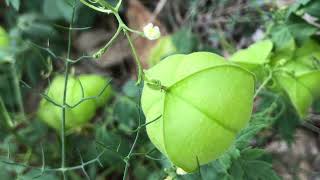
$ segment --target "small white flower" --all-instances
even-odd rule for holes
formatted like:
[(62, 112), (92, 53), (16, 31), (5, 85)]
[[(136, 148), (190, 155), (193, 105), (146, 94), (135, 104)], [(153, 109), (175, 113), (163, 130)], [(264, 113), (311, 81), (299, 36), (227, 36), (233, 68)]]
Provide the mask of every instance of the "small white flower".
[(150, 40), (154, 40), (158, 39), (161, 35), (161, 34), (160, 30), (158, 26), (155, 26), (151, 23), (150, 23), (146, 25), (143, 29), (144, 34), (146, 37), (147, 38)]
[(176, 170), (176, 174), (180, 175), (184, 175), (188, 173), (186, 172), (182, 169), (181, 168), (177, 168)]

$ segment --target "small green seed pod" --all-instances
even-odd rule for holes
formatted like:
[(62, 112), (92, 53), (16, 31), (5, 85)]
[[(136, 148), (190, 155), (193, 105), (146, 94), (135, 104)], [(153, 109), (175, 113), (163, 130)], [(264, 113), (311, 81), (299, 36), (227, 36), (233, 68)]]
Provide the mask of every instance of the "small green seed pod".
[[(81, 75), (77, 78), (81, 81), (79, 81), (73, 76), (69, 76), (67, 91), (67, 104), (71, 106), (76, 104), (83, 98), (87, 98), (97, 96), (101, 93), (107, 82), (103, 77), (96, 75)], [(67, 108), (66, 113), (66, 129), (68, 130), (74, 128), (80, 127), (89, 121), (94, 115), (97, 108), (101, 106), (107, 102), (111, 95), (111, 88), (109, 85), (98, 98), (85, 101), (73, 108)], [(61, 107), (56, 106), (47, 100), (43, 98), (40, 103), (38, 114), (39, 118), (50, 126), (59, 131), (61, 127)], [(50, 86), (47, 91), (48, 96), (57, 103), (62, 104), (62, 100), (64, 88), (64, 76), (56, 76), (53, 80)], [(82, 87), (83, 89), (83, 95), (82, 92)]]
[(205, 164), (217, 158), (227, 150), (233, 142), (237, 133), (246, 125), (251, 116), (253, 104), (254, 84), (254, 75), (248, 71), (238, 66), (226, 61), (221, 57), (215, 54), (206, 52), (199, 52), (188, 55), (174, 55), (168, 57), (152, 68), (146, 71), (146, 76), (151, 79), (159, 80), (162, 86), (166, 87), (165, 90), (159, 90), (148, 86), (146, 81), (142, 95), (142, 108), (149, 123), (161, 115), (161, 118), (151, 123), (147, 127), (147, 132), (150, 139), (157, 148), (170, 159), (173, 163), (187, 172), (191, 172), (197, 169), (199, 161), (199, 165)]

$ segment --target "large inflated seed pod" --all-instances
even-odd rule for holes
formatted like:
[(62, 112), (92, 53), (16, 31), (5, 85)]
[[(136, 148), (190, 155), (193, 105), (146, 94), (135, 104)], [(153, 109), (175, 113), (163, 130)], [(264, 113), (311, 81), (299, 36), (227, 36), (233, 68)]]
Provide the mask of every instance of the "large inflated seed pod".
[(207, 163), (217, 158), (227, 150), (232, 144), (237, 134), (247, 123), (250, 118), (252, 112), (254, 88), (254, 75), (248, 71), (238, 66), (226, 61), (221, 57), (215, 54), (206, 52), (199, 52), (187, 55), (174, 55), (168, 57), (152, 68), (146, 71), (146, 76), (151, 79), (159, 80), (162, 86), (166, 86), (165, 91), (152, 88), (145, 84), (142, 95), (142, 107), (148, 123), (161, 116), (161, 118), (151, 123), (147, 127), (147, 132), (150, 139), (159, 150), (163, 153), (177, 166), (188, 172), (194, 171), (198, 166), (198, 161), (201, 165)]

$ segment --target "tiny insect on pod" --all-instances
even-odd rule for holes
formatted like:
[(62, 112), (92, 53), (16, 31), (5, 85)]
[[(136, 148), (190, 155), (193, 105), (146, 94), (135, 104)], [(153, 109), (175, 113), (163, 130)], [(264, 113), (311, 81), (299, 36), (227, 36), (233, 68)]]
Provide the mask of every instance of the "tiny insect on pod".
[[(215, 54), (207, 52), (199, 52), (186, 55), (173, 55), (166, 58), (158, 64), (146, 71), (146, 77), (160, 81), (162, 86), (166, 87), (164, 91), (148, 86), (146, 82), (143, 90), (141, 104), (146, 117), (146, 121), (151, 123), (147, 125), (147, 132), (150, 139), (157, 148), (164, 154), (177, 166), (187, 172), (191, 172), (197, 169), (199, 164), (203, 165), (217, 158), (227, 150), (232, 144), (238, 132), (245, 127), (252, 113), (255, 76), (253, 74), (241, 67), (224, 60), (224, 58)], [(154, 120), (160, 116), (159, 120)]]
[[(102, 94), (98, 98), (85, 101), (73, 108), (67, 108), (66, 113), (66, 129), (69, 130), (75, 128), (80, 127), (89, 121), (94, 115), (97, 108), (103, 105), (110, 99), (112, 91), (110, 86), (106, 87), (107, 81), (104, 77), (97, 75), (81, 75), (77, 78), (73, 76), (69, 76), (67, 91), (67, 104), (71, 106), (76, 104), (83, 98), (93, 97), (97, 96), (104, 90)], [(38, 113), (39, 118), (50, 126), (59, 131), (61, 127), (61, 107), (56, 106), (44, 98), (40, 102)], [(48, 96), (57, 103), (62, 104), (62, 100), (64, 89), (64, 82), (65, 80), (63, 76), (59, 75), (60, 76), (55, 77), (46, 92)], [(83, 94), (81, 93), (83, 88)]]

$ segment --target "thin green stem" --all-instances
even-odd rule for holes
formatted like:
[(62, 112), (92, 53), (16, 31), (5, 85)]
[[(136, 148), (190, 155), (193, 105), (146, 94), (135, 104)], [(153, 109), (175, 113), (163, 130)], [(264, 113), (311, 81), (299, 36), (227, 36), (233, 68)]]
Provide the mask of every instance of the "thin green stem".
[(127, 180), (126, 179), (128, 172), (129, 165), (129, 161), (132, 155), (134, 149), (136, 145), (140, 135), (140, 129), (139, 129), (136, 134), (135, 139), (131, 148), (128, 154), (125, 159), (125, 167), (123, 176), (123, 180)]
[(97, 7), (96, 7), (93, 5), (92, 5), (84, 0), (80, 0), (80, 2), (81, 2), (87, 6), (97, 11), (109, 14), (113, 12), (112, 11), (108, 9), (104, 9)]
[(135, 132), (136, 132), (142, 128), (148, 126), (148, 125), (153, 123), (158, 120), (163, 116), (161, 115), (159, 116), (155, 119), (146, 123), (141, 125), (137, 128), (134, 130), (132, 131)]
[[(79, 165), (67, 167), (61, 168), (63, 167), (57, 168), (52, 168), (54, 169), (46, 168), (44, 165), (40, 167), (30, 166), (26, 164), (23, 164), (9, 161), (5, 161), (1, 160), (1, 162), (9, 165), (13, 165), (17, 166), (24, 167), (32, 169), (39, 170), (44, 173), (45, 172), (63, 172), (65, 175), (65, 172), (76, 170), (80, 170), (89, 165), (96, 163), (101, 164), (100, 160), (101, 156), (106, 152), (104, 151), (100, 152), (95, 158), (85, 162), (82, 161), (81, 165)], [(44, 164), (44, 161), (43, 162)]]
[(97, 3), (99, 3), (101, 6), (106, 8), (112, 11), (113, 12), (117, 12), (117, 10), (111, 5), (107, 2), (103, 0), (98, 0)]
[(120, 27), (122, 27), (122, 30), (124, 26), (126, 26), (119, 14), (117, 12), (113, 12), (113, 14), (116, 18)]
[(260, 92), (267, 84), (271, 80), (273, 76), (273, 73), (270, 69), (269, 71), (269, 75), (268, 76), (259, 87), (255, 93), (254, 95), (254, 99), (257, 97)]
[(140, 36), (145, 37), (144, 33), (140, 31), (132, 29), (125, 25), (124, 29), (125, 29), (130, 32), (133, 33), (134, 33)]
[(198, 156), (196, 156), (197, 163), (198, 169), (199, 178), (202, 180), (204, 180), (201, 172), (201, 167), (200, 162)]
[(117, 4), (115, 9), (117, 10), (115, 11), (118, 11), (122, 3), (122, 0), (119, 0)]
[[(138, 128), (138, 130), (135, 137), (134, 141), (128, 154), (124, 159), (125, 163), (125, 167), (123, 176), (123, 180), (127, 180), (126, 179), (128, 173), (129, 163), (130, 159), (133, 154), (133, 151), (136, 146), (137, 143), (139, 138), (141, 128)], [(142, 110), (138, 109), (139, 113), (138, 123), (138, 127), (141, 127), (141, 111)]]
[(144, 74), (140, 58), (139, 57), (137, 54), (136, 50), (132, 42), (132, 40), (127, 30), (124, 30), (124, 32), (126, 36), (128, 41), (131, 48), (132, 53), (134, 57), (137, 67), (138, 71), (138, 77), (137, 84), (140, 84), (141, 82), (144, 78)]
[(142, 65), (139, 57), (134, 46), (131, 38), (129, 34), (129, 32), (135, 33), (140, 35), (143, 36), (143, 33), (132, 29), (128, 27), (127, 26), (123, 21), (120, 16), (118, 12), (118, 9), (121, 5), (122, 1), (120, 0), (117, 4), (115, 8), (113, 7), (108, 3), (104, 1), (98, 0), (94, 3), (97, 3), (103, 7), (108, 9), (108, 11), (104, 11), (107, 9), (103, 9), (99, 7), (97, 7), (89, 3), (84, 0), (80, 0), (81, 2), (89, 7), (98, 11), (108, 13), (112, 13), (116, 18), (119, 24), (119, 26), (115, 34), (107, 44), (101, 49), (96, 53), (92, 56), (96, 58), (97, 58), (101, 56), (103, 53), (107, 51), (121, 31), (123, 31), (130, 45), (130, 47), (136, 63), (138, 71), (138, 77), (137, 84), (140, 84), (141, 82), (144, 78), (144, 74)]
[[(65, 61), (65, 65), (64, 82), (63, 100), (62, 103), (62, 113), (61, 132), (61, 167), (62, 169), (66, 167), (66, 158), (65, 135), (66, 112), (67, 104), (67, 93), (70, 67), (70, 63), (69, 61)], [(74, 18), (75, 13), (75, 9), (73, 6), (73, 11), (71, 21), (69, 27), (68, 36), (67, 59), (70, 59), (71, 49), (72, 33), (72, 29)], [(64, 178), (66, 177), (64, 176), (63, 176)]]
[(117, 29), (116, 33), (113, 36), (107, 44), (96, 53), (92, 56), (95, 58), (100, 58), (110, 47), (119, 35), (122, 30), (122, 28), (120, 25)]
[(15, 124), (14, 123), (11, 118), (7, 110), (3, 101), (1, 97), (0, 98), (0, 113), (2, 114), (0, 114), (3, 119), (4, 117), (4, 119), (6, 123), (7, 128), (9, 129), (13, 128)]
[(22, 119), (24, 122), (25, 118), (25, 113), (23, 104), (23, 100), (21, 92), (21, 90), (19, 82), (19, 78), (17, 73), (18, 73), (16, 68), (16, 64), (14, 60), (10, 65), (11, 73), (13, 80), (14, 88), (14, 92), (18, 105), (19, 111), (21, 114)]
[(66, 108), (68, 108), (64, 105), (66, 104), (67, 90), (69, 75), (70, 68), (69, 63), (70, 62), (66, 62), (65, 65), (65, 73), (64, 77), (65, 79), (64, 86), (63, 101), (62, 114), (61, 131), (61, 167), (64, 168), (66, 163), (65, 162), (65, 153), (66, 149), (65, 144), (65, 130), (66, 112)]
[[(7, 110), (3, 101), (1, 97), (0, 98), (0, 117), (4, 119), (6, 128), (16, 137), (18, 141), (23, 142), (25, 142), (25, 140), (20, 134), (16, 132), (15, 128), (17, 125), (11, 118), (8, 111)], [(31, 148), (28, 145), (26, 146), (29, 148)]]

